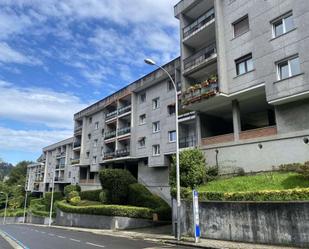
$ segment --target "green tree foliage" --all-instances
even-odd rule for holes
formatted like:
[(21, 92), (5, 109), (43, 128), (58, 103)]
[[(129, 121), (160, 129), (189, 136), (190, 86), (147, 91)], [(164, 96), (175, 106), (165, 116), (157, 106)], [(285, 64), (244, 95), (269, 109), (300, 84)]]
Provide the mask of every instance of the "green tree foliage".
[(137, 181), (136, 180), (129, 171), (121, 169), (104, 169), (100, 171), (100, 181), (103, 189), (105, 189), (109, 191), (109, 195), (110, 197), (111, 203), (116, 204), (126, 204), (127, 202), (128, 197), (129, 185), (134, 183)]
[(3, 181), (5, 176), (8, 176), (13, 167), (13, 165), (9, 163), (5, 162), (0, 158), (0, 181)]
[[(179, 164), (180, 168), (180, 185), (183, 187), (189, 187), (192, 189), (200, 185), (204, 182), (206, 174), (206, 162), (203, 153), (199, 149), (193, 148), (195, 149), (189, 149), (181, 151), (179, 156), (180, 158)], [(176, 187), (176, 161), (174, 156), (172, 160), (171, 168), (170, 173), (170, 183), (171, 187)]]
[(20, 185), (24, 186), (27, 172), (27, 166), (33, 162), (30, 161), (22, 161), (18, 163), (17, 164), (11, 171), (9, 175), (9, 180), (8, 178), (7, 184), (12, 186), (13, 185)]

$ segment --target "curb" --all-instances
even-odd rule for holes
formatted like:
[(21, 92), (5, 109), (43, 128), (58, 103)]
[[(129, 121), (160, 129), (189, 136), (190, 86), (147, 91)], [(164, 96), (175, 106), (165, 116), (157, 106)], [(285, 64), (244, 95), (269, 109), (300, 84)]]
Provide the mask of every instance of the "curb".
[(1, 230), (0, 231), (0, 236), (7, 242), (11, 245), (13, 249), (30, 249), (24, 245), (19, 241), (7, 233)]

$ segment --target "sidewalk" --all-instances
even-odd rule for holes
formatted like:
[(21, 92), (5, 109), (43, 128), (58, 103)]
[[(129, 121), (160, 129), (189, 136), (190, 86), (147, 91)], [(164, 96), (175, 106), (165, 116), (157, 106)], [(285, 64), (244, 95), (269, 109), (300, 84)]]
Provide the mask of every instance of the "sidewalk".
[[(167, 244), (172, 244), (190, 246), (198, 248), (215, 249), (295, 249), (298, 247), (292, 247), (272, 246), (257, 244), (235, 242), (215, 240), (209, 239), (201, 239), (199, 243), (194, 243), (194, 239), (189, 237), (183, 237), (181, 241), (177, 241), (171, 233), (171, 225), (165, 226), (149, 228), (138, 229), (130, 230), (109, 230), (93, 229), (74, 227), (51, 226), (55, 228), (65, 229), (73, 231), (77, 231), (90, 232), (96, 234), (107, 235), (112, 236), (129, 238), (136, 239), (142, 239), (156, 241), (160, 241)], [(48, 227), (45, 225), (40, 225), (30, 224), (29, 225), (41, 226)]]

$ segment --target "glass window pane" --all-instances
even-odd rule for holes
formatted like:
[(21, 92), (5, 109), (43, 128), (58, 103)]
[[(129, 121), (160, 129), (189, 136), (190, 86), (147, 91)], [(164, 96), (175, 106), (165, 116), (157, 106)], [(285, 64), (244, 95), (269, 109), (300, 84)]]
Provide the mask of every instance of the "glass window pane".
[(298, 56), (297, 58), (291, 59), (290, 62), (291, 72), (291, 76), (299, 74), (301, 72), (300, 69), (300, 64)]
[(252, 58), (251, 58), (247, 60), (247, 71), (249, 71), (253, 70), (253, 63)]
[(285, 31), (287, 32), (293, 29), (294, 28), (294, 24), (293, 17), (292, 15), (284, 19), (285, 27)]
[(276, 37), (283, 34), (283, 24), (281, 19), (280, 21), (274, 24), (275, 35)]
[(237, 66), (237, 74), (240, 75), (245, 73), (246, 72), (245, 69), (245, 62), (240, 62), (242, 63), (238, 63)]
[(286, 62), (282, 62), (284, 63), (279, 64), (279, 69), (280, 79), (285, 79), (289, 77), (289, 72), (288, 63)]

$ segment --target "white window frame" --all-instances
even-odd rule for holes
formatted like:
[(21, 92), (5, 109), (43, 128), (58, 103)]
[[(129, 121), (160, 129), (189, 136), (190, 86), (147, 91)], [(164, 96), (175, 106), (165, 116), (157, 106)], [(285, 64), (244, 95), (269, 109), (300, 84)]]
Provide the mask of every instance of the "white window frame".
[(159, 156), (160, 154), (160, 145), (158, 144), (156, 144), (152, 146), (152, 152), (153, 156)]
[(155, 121), (157, 122), (153, 122), (152, 125), (152, 129), (153, 133), (157, 133), (160, 132), (160, 121)]
[[(143, 125), (146, 124), (146, 114), (141, 114), (139, 117), (139, 125)], [(143, 119), (141, 118), (144, 117)]]
[(98, 144), (98, 139), (95, 139), (94, 142), (94, 148), (96, 148)]
[[(286, 28), (285, 19), (287, 19), (287, 18), (292, 16), (293, 18), (293, 12), (291, 11), (287, 13), (278, 18), (271, 22), (272, 26), (272, 37), (275, 38), (279, 37), (294, 29), (295, 29), (295, 24), (294, 22), (294, 27), (291, 30), (287, 31)], [(283, 31), (283, 33), (279, 35), (276, 35), (276, 30), (275, 28), (277, 23), (279, 22), (282, 21)], [(294, 19), (292, 20), (294, 21)]]
[[(168, 134), (168, 139), (170, 143), (176, 142), (176, 130), (171, 130), (173, 131), (169, 131)], [(175, 133), (175, 140), (171, 140), (171, 134), (174, 133)]]
[(99, 122), (95, 122), (95, 129), (96, 131), (99, 127)]
[[(139, 138), (138, 142), (139, 148), (143, 148), (146, 147), (146, 137), (142, 137), (140, 138)], [(141, 141), (145, 141), (142, 143), (144, 143), (142, 146)]]
[(158, 96), (156, 99), (155, 97), (152, 101), (152, 106), (153, 110), (159, 109), (160, 107), (160, 100), (159, 102), (160, 98)]
[[(292, 74), (291, 65), (290, 61), (297, 58), (299, 59), (299, 55), (295, 55), (280, 61), (276, 63), (277, 73), (277, 79), (278, 81), (288, 79), (292, 77), (301, 73), (301, 72), (297, 74), (293, 75)], [(280, 64), (286, 63), (287, 61), (288, 66), (288, 70), (289, 76), (286, 78), (281, 78), (280, 71)]]
[(97, 157), (95, 156), (93, 156), (92, 164), (96, 164), (97, 162)]

